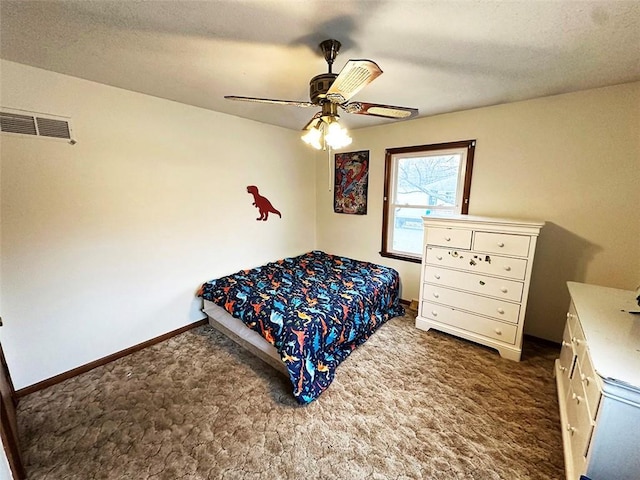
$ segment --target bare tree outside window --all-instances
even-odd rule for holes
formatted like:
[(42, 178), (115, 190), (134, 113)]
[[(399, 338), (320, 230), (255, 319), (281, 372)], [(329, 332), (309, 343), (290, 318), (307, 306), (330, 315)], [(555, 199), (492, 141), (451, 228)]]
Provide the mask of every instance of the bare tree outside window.
[(386, 155), (382, 250), (380, 255), (416, 262), (421, 261), (423, 234), (422, 217), (432, 215), (450, 215), (458, 213), (467, 213), (475, 140), (442, 144), (388, 149)]
[(458, 173), (460, 168), (461, 154), (443, 156), (439, 155), (423, 157), (405, 158), (398, 159), (397, 203), (422, 203), (426, 205), (444, 205), (453, 206), (455, 202), (455, 197)]

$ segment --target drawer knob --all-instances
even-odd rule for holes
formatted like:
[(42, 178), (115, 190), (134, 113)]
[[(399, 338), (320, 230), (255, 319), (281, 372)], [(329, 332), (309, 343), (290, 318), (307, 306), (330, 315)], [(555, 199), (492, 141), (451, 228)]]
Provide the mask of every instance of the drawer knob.
[(559, 366), (559, 370), (562, 372), (566, 372), (567, 370), (568, 369), (564, 366)]
[(563, 340), (561, 346), (563, 347), (567, 347), (571, 346), (571, 343), (569, 342), (567, 342)]
[(497, 328), (494, 330), (497, 335), (502, 335), (502, 330), (499, 328)]
[(433, 295), (434, 298), (439, 298), (439, 294), (436, 292), (434, 292)]
[(576, 430), (575, 427), (571, 426), (571, 424), (567, 422), (566, 429), (572, 435), (574, 434)]
[(580, 377), (581, 381), (585, 383), (587, 386), (591, 383), (592, 379), (592, 378), (583, 373), (581, 373)]
[(572, 336), (572, 342), (577, 345), (579, 345), (583, 342), (581, 340), (574, 336), (573, 338)]
[(441, 278), (439, 274), (434, 274), (434, 276), (436, 279), (440, 279)]
[(583, 401), (583, 397), (580, 396), (575, 393), (572, 393), (572, 399), (574, 399), (578, 405), (581, 401)]
[(440, 255), (438, 255), (436, 256), (437, 260), (442, 260), (443, 257)]
[(508, 291), (509, 290), (505, 287), (503, 287), (500, 289), (502, 293), (507, 293)]
[(497, 246), (501, 248), (504, 247), (505, 244), (503, 242), (499, 242), (498, 241)]
[(511, 271), (511, 267), (509, 265), (505, 265), (507, 266), (504, 266), (504, 270), (508, 272)]
[(438, 312), (434, 310), (431, 312), (434, 317), (437, 317), (438, 316)]
[(500, 314), (504, 314), (505, 312), (503, 308), (498, 308), (497, 311)]
[(444, 238), (446, 242), (447, 240), (447, 242), (451, 241), (451, 237), (448, 236)]
[(574, 314), (573, 314), (569, 312), (569, 313), (566, 314), (567, 319), (570, 319), (575, 318)]

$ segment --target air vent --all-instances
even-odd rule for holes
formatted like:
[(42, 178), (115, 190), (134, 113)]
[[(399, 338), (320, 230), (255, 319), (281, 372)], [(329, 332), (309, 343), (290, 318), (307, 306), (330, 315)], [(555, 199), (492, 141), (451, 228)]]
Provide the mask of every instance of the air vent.
[(37, 117), (36, 118), (36, 122), (39, 134), (43, 136), (58, 138), (71, 139), (68, 121)]
[(72, 131), (69, 118), (57, 116), (0, 107), (0, 131), (3, 133), (16, 134), (59, 139), (68, 140), (73, 144), (75, 143), (71, 135)]
[(0, 114), (0, 131), (8, 133), (14, 133), (28, 135), (37, 135), (35, 120), (36, 119), (32, 116), (13, 114), (3, 111)]

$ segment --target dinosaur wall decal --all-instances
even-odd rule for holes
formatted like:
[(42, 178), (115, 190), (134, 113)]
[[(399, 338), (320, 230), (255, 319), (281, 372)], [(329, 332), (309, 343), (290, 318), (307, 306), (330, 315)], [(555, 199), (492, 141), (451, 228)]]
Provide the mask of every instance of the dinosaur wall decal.
[(258, 208), (260, 216), (256, 220), (261, 221), (259, 220), (265, 221), (268, 219), (269, 213), (277, 214), (281, 219), (282, 217), (281, 213), (278, 210), (274, 208), (270, 201), (265, 197), (260, 195), (257, 187), (255, 186), (251, 185), (247, 187), (247, 192), (252, 195), (255, 201), (251, 204), (257, 208)]

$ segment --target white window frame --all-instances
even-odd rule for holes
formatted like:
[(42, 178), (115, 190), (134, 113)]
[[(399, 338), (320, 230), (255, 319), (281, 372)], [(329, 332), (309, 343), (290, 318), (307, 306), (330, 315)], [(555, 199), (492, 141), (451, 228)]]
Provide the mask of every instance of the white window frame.
[[(436, 215), (467, 214), (469, 205), (471, 177), (475, 147), (475, 140), (464, 140), (466, 141), (451, 142), (439, 144), (387, 149), (385, 167), (385, 188), (383, 202), (384, 206), (383, 212), (382, 247), (381, 256), (420, 263), (422, 253), (393, 250), (393, 244), (394, 226), (396, 222), (396, 208), (414, 208), (422, 210), (429, 210)], [(461, 155), (461, 164), (458, 172), (458, 176), (455, 205), (450, 206), (407, 204), (395, 203), (398, 180), (398, 168), (399, 160), (409, 158), (452, 155), (457, 154)]]

